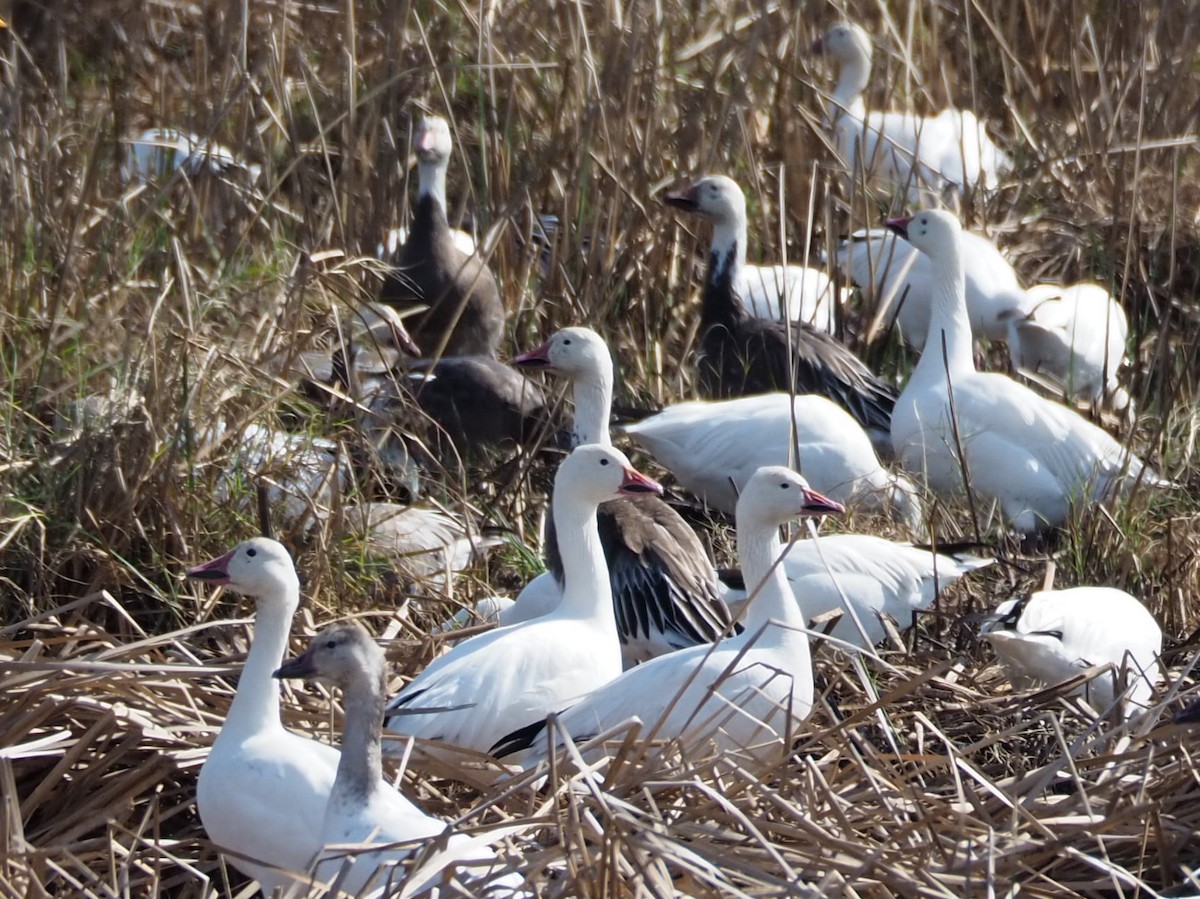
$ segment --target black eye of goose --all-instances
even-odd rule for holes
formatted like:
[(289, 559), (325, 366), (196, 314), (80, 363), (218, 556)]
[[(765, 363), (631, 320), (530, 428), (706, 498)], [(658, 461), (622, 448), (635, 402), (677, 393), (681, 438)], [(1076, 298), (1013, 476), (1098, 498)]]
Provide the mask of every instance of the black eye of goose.
[(605, 458), (603, 458), (599, 461), (601, 465), (606, 466), (609, 464), (609, 460)]
[(257, 554), (257, 550), (254, 548), (249, 548), (246, 554), (250, 557), (255, 557)]
[(335, 640), (331, 639), (326, 641), (325, 646), (328, 649), (332, 649), (336, 648), (337, 644)]
[(782, 483), (780, 488), (786, 490), (790, 488), (790, 484), (786, 483)]

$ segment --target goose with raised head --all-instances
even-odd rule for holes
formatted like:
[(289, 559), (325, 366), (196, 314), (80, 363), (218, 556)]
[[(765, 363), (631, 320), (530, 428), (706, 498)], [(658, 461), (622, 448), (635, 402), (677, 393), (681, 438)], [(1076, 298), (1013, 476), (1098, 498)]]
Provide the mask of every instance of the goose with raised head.
[[(832, 611), (843, 612), (829, 635), (863, 649), (880, 643), (887, 634), (880, 616), (889, 617), (901, 632), (912, 626), (914, 613), (930, 608), (941, 591), (970, 572), (992, 564), (994, 559), (947, 551), (935, 552), (929, 548), (861, 534), (838, 534), (796, 542), (788, 548), (781, 564), (795, 600), (806, 622)], [(726, 587), (725, 600), (736, 614), (746, 599), (745, 583), (740, 572), (722, 572), (722, 579)]]
[(245, 541), (221, 557), (187, 570), (187, 576), (252, 597), (256, 607), (254, 634), (232, 705), (208, 756), (200, 770), (197, 785), (197, 810), (211, 842), (230, 853), (230, 863), (257, 881), (265, 897), (295, 882), (286, 872), (304, 872), (321, 845), (321, 823), (339, 762), (338, 751), (284, 729), (280, 720), (278, 687), (271, 675), (283, 660), (292, 618), (300, 602), (299, 582), (291, 557), (282, 545), (265, 537)]
[(857, 357), (833, 337), (804, 323), (758, 319), (748, 313), (741, 287), (747, 236), (745, 198), (738, 184), (726, 176), (707, 176), (681, 191), (667, 193), (665, 200), (669, 205), (701, 216), (713, 222), (713, 233), (703, 291), (700, 346), (697, 362), (700, 391), (707, 398), (727, 398), (787, 390), (824, 395), (846, 409), (871, 436), (876, 445), (886, 448), (895, 389), (872, 373)]
[[(754, 594), (743, 620), (744, 632), (711, 646), (696, 646), (648, 661), (600, 688), (558, 716), (556, 727), (578, 744), (636, 717), (645, 727), (644, 736), (677, 743), (685, 761), (697, 761), (714, 751), (752, 769), (770, 768), (788, 753), (794, 728), (809, 715), (813, 700), (813, 676), (806, 626), (777, 561), (783, 549), (779, 536), (780, 525), (801, 515), (823, 515), (843, 511), (841, 506), (813, 491), (800, 475), (779, 466), (756, 471), (740, 497), (736, 515), (739, 560)], [(547, 738), (545, 721), (509, 733), (494, 749), (499, 756), (515, 753), (521, 765), (531, 767), (562, 741), (556, 735)]]
[(546, 616), (472, 637), (435, 660), (394, 698), (387, 708), (387, 729), (393, 733), (437, 740), (456, 747), (485, 752), (514, 727), (529, 724), (565, 707), (621, 673), (622, 663), (610, 585), (596, 522), (598, 504), (620, 493), (661, 493), (660, 485), (633, 470), (625, 456), (614, 448), (594, 445), (576, 448), (556, 472), (553, 502), (564, 569), (564, 587), (559, 605)]
[(739, 492), (756, 470), (767, 465), (786, 465), (798, 451), (797, 466), (816, 490), (849, 507), (889, 512), (915, 536), (923, 532), (923, 508), (912, 482), (883, 468), (869, 436), (848, 412), (822, 396), (772, 393), (716, 402), (698, 401), (675, 404), (641, 421), (620, 428), (677, 478), (682, 486), (714, 508), (732, 515)]
[(1033, 592), (1029, 597), (1005, 601), (981, 624), (981, 634), (992, 646), (1016, 689), (1026, 689), (1036, 685), (1051, 686), (1070, 680), (1092, 666), (1110, 665), (1111, 669), (1084, 683), (1078, 691), (1096, 711), (1106, 714), (1118, 695), (1118, 687), (1127, 692), (1130, 713), (1145, 708), (1151, 699), (1162, 640), (1161, 628), (1139, 600), (1119, 589), (1103, 587), (1078, 587), (1068, 589)]
[(412, 338), (426, 356), (495, 356), (504, 329), (505, 313), (499, 289), (490, 269), (478, 255), (464, 253), (455, 244), (446, 218), (445, 201), (446, 174), (452, 145), (448, 123), (438, 116), (428, 116), (420, 122), (414, 143), (418, 162), (418, 197), (412, 222), (395, 270), (384, 282), (380, 292), (380, 301), (405, 309), (421, 306), (428, 307), (412, 316)]
[(1065, 396), (1091, 403), (1105, 402), (1117, 412), (1129, 406), (1129, 394), (1119, 385), (1118, 372), (1125, 359), (1128, 322), (1123, 309), (1105, 288), (1092, 282), (1065, 286), (1039, 284), (1027, 290), (1025, 307), (1006, 317), (1010, 357), (1015, 370), (1048, 379)]
[(923, 353), (894, 409), (891, 432), (897, 459), (910, 471), (923, 477), (933, 491), (943, 496), (963, 492), (967, 477), (974, 495), (998, 503), (1004, 517), (1017, 532), (1028, 535), (1064, 524), (1073, 505), (1099, 503), (1138, 481), (1167, 485), (1119, 442), (1069, 408), (1042, 397), (1003, 374), (976, 372), (972, 355), (972, 336), (966, 306), (960, 245), (961, 227), (954, 214), (926, 209), (910, 217), (889, 221), (887, 226), (926, 254), (934, 267), (934, 291), (930, 324), (930, 343), (937, 349)]
[(867, 112), (862, 96), (869, 82), (872, 54), (871, 38), (859, 25), (840, 23), (831, 27), (812, 49), (827, 55), (840, 67), (837, 81), (826, 109), (826, 120), (838, 157), (853, 175), (863, 174), (869, 184), (876, 184), (890, 193), (900, 192), (912, 205), (947, 200), (973, 186), (993, 189), (998, 186), (1000, 176), (1011, 168), (1011, 161), (992, 141), (972, 111), (948, 108), (932, 118), (905, 112)]
[[(929, 323), (934, 281), (933, 266), (923, 253), (885, 229), (857, 231), (840, 244), (836, 252), (837, 263), (874, 307), (874, 321), (886, 329), (896, 325), (906, 343), (919, 350), (924, 347)], [(1028, 301), (1014, 269), (994, 244), (984, 236), (965, 230), (961, 234), (967, 308), (973, 335), (995, 341), (1009, 338), (1011, 317), (1022, 313)]]
[[(600, 537), (609, 573), (624, 661), (628, 665), (691, 645), (710, 642), (726, 631), (731, 619), (719, 597), (716, 575), (704, 546), (680, 515), (657, 495), (621, 496), (600, 504), (597, 515)], [(590, 444), (611, 445), (609, 423), (613, 389), (613, 361), (608, 347), (597, 333), (588, 328), (572, 327), (558, 331), (542, 345), (513, 359), (514, 365), (567, 377), (571, 384), (575, 407), (572, 439), (575, 446)], [(547, 519), (546, 550), (548, 568), (561, 590), (563, 582), (563, 561), (558, 549), (554, 515)]]
[[(495, 889), (507, 888), (506, 896), (524, 885), (519, 875), (507, 870), (492, 849), (467, 836), (450, 831), (446, 823), (421, 811), (383, 778), (380, 734), (385, 703), (387, 674), (384, 652), (360, 625), (329, 626), (313, 637), (303, 655), (288, 660), (274, 672), (274, 678), (316, 681), (342, 690), (345, 713), (341, 749), (336, 772), (320, 824), (322, 851), (316, 865), (315, 880), (323, 885), (335, 882), (340, 892), (357, 896), (369, 889), (379, 891), (371, 895), (390, 895), (403, 884), (406, 895), (413, 895), (440, 880), (446, 867), (455, 866), (479, 895), (497, 896)], [(411, 872), (393, 867), (431, 844), (438, 850), (436, 864), (418, 862)], [(372, 851), (350, 851), (342, 846), (389, 846)], [(486, 889), (486, 881), (494, 878), (493, 889)]]

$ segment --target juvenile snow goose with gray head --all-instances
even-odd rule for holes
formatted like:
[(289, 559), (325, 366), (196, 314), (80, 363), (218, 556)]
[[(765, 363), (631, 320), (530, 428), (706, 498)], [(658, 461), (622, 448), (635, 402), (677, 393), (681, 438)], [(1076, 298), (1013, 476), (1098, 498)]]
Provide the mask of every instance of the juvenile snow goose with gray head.
[(429, 307), (410, 318), (412, 338), (427, 356), (496, 356), (504, 325), (505, 313), (498, 286), (487, 264), (477, 255), (464, 253), (455, 244), (447, 221), (444, 203), (446, 174), (451, 150), (450, 129), (445, 119), (433, 115), (421, 121), (414, 143), (419, 165), (418, 197), (414, 217), (395, 272), (384, 281), (379, 300), (404, 309), (420, 306)]
[(553, 503), (565, 575), (561, 601), (553, 611), (534, 620), (491, 631), (463, 641), (437, 659), (403, 689), (388, 706), (386, 728), (393, 733), (431, 739), (465, 749), (486, 752), (515, 727), (528, 725), (564, 708), (621, 673), (622, 665), (611, 590), (596, 522), (597, 505), (620, 493), (661, 492), (661, 487), (633, 470), (625, 456), (611, 447), (590, 445), (576, 448), (561, 465), (555, 479)]
[(740, 293), (747, 238), (745, 199), (741, 188), (730, 178), (717, 175), (703, 178), (684, 190), (666, 194), (665, 201), (671, 206), (700, 215), (713, 222), (713, 234), (702, 302), (700, 350), (697, 362), (701, 392), (708, 398), (727, 398), (793, 389), (800, 393), (816, 393), (827, 397), (845, 408), (871, 436), (875, 444), (887, 450), (891, 411), (897, 391), (870, 371), (857, 357), (833, 337), (801, 322), (768, 321), (751, 316)]
[(924, 210), (911, 217), (887, 222), (889, 227), (930, 257), (935, 277), (927, 351), (923, 353), (894, 409), (891, 434), (897, 459), (912, 472), (923, 476), (933, 491), (943, 495), (964, 491), (964, 468), (974, 495), (996, 502), (1012, 527), (1025, 536), (1066, 523), (1072, 505), (1098, 503), (1138, 481), (1168, 485), (1110, 435), (1068, 408), (1044, 398), (1003, 374), (977, 372), (973, 365), (971, 328), (965, 300), (960, 223), (948, 211)]
[[(449, 832), (446, 823), (421, 811), (383, 778), (380, 735), (386, 698), (387, 673), (384, 652), (358, 624), (330, 626), (314, 636), (303, 654), (282, 664), (273, 677), (321, 682), (342, 690), (345, 713), (341, 751), (336, 774), (320, 824), (321, 843), (325, 847), (315, 871), (316, 882), (327, 885), (335, 881), (340, 892), (357, 896), (365, 890), (385, 888), (379, 895), (391, 895), (403, 885), (407, 896), (441, 880), (444, 870), (453, 864), (470, 882), (477, 895), (498, 896), (500, 888), (519, 889), (523, 881), (497, 858), (493, 850), (466, 835)], [(390, 867), (417, 853), (432, 842), (436, 863), (417, 863), (411, 872)], [(353, 852), (341, 847), (368, 845), (390, 847), (373, 851)], [(488, 890), (484, 881), (501, 874)]]
[[(623, 656), (627, 666), (674, 650), (715, 640), (729, 626), (729, 613), (719, 598), (716, 575), (703, 545), (677, 512), (655, 495), (617, 497), (600, 505), (598, 512), (599, 533), (609, 573)], [(571, 380), (575, 409), (572, 439), (575, 446), (590, 444), (611, 445), (609, 424), (613, 387), (613, 363), (609, 349), (601, 337), (589, 328), (573, 327), (558, 331), (544, 345), (514, 358), (515, 365), (563, 376)], [(548, 567), (561, 590), (563, 583), (563, 562), (556, 537), (555, 516), (547, 519), (546, 549)]]

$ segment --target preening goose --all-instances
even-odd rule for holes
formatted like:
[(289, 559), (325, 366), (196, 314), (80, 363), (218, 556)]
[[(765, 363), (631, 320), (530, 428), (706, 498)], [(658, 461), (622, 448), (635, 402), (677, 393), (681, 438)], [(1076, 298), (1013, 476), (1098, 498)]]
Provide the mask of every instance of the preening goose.
[(640, 422), (622, 426), (622, 430), (676, 476), (681, 485), (713, 507), (727, 513), (734, 513), (738, 494), (758, 467), (787, 464), (798, 446), (798, 467), (816, 490), (849, 507), (888, 510), (915, 535), (923, 531), (923, 509), (913, 484), (882, 467), (868, 435), (846, 411), (823, 397), (809, 394), (792, 397), (781, 392), (714, 402), (699, 401), (676, 404)]
[[(558, 716), (557, 726), (578, 744), (635, 717), (646, 727), (641, 736), (679, 742), (685, 761), (707, 757), (713, 751), (756, 769), (769, 768), (788, 752), (794, 728), (809, 715), (813, 699), (813, 676), (805, 622), (792, 596), (781, 568), (775, 564), (782, 551), (778, 527), (799, 515), (820, 515), (842, 511), (840, 505), (811, 490), (802, 477), (783, 467), (767, 467), (756, 473), (747, 484), (737, 506), (737, 538), (740, 563), (755, 593), (743, 621), (745, 631), (711, 646), (696, 646), (648, 661), (601, 687)], [(546, 757), (557, 735), (546, 736), (546, 722), (538, 722), (508, 735), (495, 749), (500, 756), (519, 752), (518, 761), (527, 768)]]
[(237, 853), (229, 859), (235, 867), (257, 880), (265, 897), (294, 882), (284, 872), (304, 872), (321, 845), (321, 823), (339, 761), (337, 750), (285, 730), (280, 720), (278, 687), (271, 674), (282, 662), (292, 617), (299, 603), (299, 583), (289, 552), (275, 540), (258, 538), (243, 542), (223, 556), (188, 570), (186, 575), (254, 598), (256, 607), (255, 631), (235, 696), (219, 734), (200, 772), (197, 784), (197, 810), (210, 839), (221, 848)]
[[(731, 623), (727, 610), (719, 598), (716, 575), (703, 545), (680, 515), (656, 495), (621, 496), (601, 504), (597, 514), (600, 538), (609, 573), (624, 661), (628, 665), (688, 646), (713, 641)], [(559, 330), (544, 345), (514, 358), (514, 365), (564, 376), (571, 381), (575, 407), (572, 443), (610, 445), (609, 424), (613, 387), (613, 364), (609, 349), (601, 337), (589, 328), (573, 327)], [(547, 520), (546, 551), (548, 568), (561, 588), (563, 581), (563, 565), (556, 536), (554, 515)]]
[(506, 316), (498, 287), (490, 270), (480, 256), (463, 253), (454, 243), (445, 214), (445, 180), (451, 149), (450, 128), (444, 119), (430, 115), (420, 122), (414, 145), (419, 165), (417, 202), (407, 241), (403, 246), (395, 272), (384, 281), (379, 299), (403, 309), (419, 306), (429, 307), (411, 317), (413, 338), (426, 356), (496, 356)]
[(1152, 695), (1162, 638), (1161, 629), (1147, 609), (1136, 599), (1122, 590), (1104, 587), (1081, 587), (1035, 592), (1027, 598), (1004, 601), (982, 626), (981, 632), (994, 648), (1016, 690), (1038, 685), (1054, 685), (1070, 679), (1091, 666), (1112, 664), (1112, 670), (1088, 681), (1079, 691), (1098, 712), (1105, 713), (1115, 701), (1117, 686), (1127, 687), (1131, 712), (1147, 705)]
[(1014, 370), (1047, 377), (1068, 397), (1095, 403), (1106, 401), (1115, 411), (1125, 410), (1130, 398), (1118, 381), (1118, 371), (1124, 361), (1128, 324), (1124, 311), (1106, 289), (1092, 282), (1062, 287), (1047, 284), (1037, 285), (1027, 290), (1025, 307), (1006, 317), (1009, 350)]
[[(410, 896), (441, 880), (446, 867), (462, 865), (474, 891), (483, 890), (483, 880), (506, 871), (493, 850), (464, 835), (450, 832), (445, 822), (424, 813), (383, 779), (380, 734), (386, 697), (386, 665), (383, 651), (358, 624), (330, 626), (314, 636), (304, 654), (285, 662), (274, 674), (275, 678), (318, 681), (343, 690), (345, 715), (340, 756), (336, 774), (320, 824), (321, 859), (315, 870), (316, 882), (336, 885), (342, 893), (359, 896), (368, 888), (380, 891), (371, 895), (393, 895), (402, 885)], [(417, 863), (409, 877), (405, 870), (391, 868), (432, 843), (437, 863)], [(518, 874), (510, 872), (496, 881), (495, 888), (519, 889), (523, 884)], [(366, 853), (350, 853), (337, 847), (368, 845), (404, 844)], [(499, 893), (489, 889), (484, 895), (496, 897)]]
[(975, 372), (972, 355), (972, 337), (965, 302), (959, 221), (947, 211), (923, 210), (910, 218), (889, 221), (888, 226), (930, 257), (935, 276), (929, 343), (894, 409), (891, 434), (897, 459), (912, 472), (922, 475), (935, 492), (945, 495), (964, 490), (964, 467), (957, 453), (961, 444), (972, 491), (978, 496), (996, 502), (1011, 526), (1024, 535), (1064, 524), (1074, 503), (1098, 503), (1139, 478), (1149, 483), (1166, 484), (1115, 439), (1068, 408), (1040, 396), (1002, 374)]
[(741, 289), (747, 234), (744, 196), (738, 184), (726, 176), (707, 176), (683, 191), (668, 193), (664, 199), (669, 205), (700, 215), (713, 223), (713, 235), (703, 293), (700, 347), (697, 363), (701, 393), (708, 398), (728, 398), (796, 388), (796, 392), (822, 394), (845, 408), (885, 448), (896, 390), (873, 374), (856, 356), (831, 336), (803, 323), (757, 319), (748, 313)]
[(554, 611), (534, 620), (488, 632), (462, 642), (430, 664), (388, 705), (386, 726), (391, 732), (441, 741), (454, 746), (486, 752), (512, 728), (529, 724), (565, 707), (620, 673), (622, 666), (610, 586), (596, 523), (596, 507), (618, 493), (662, 492), (660, 486), (634, 471), (623, 454), (613, 448), (593, 445), (578, 447), (561, 465), (555, 479), (553, 507), (557, 522), (565, 579), (561, 602)]
[[(833, 637), (863, 648), (880, 643), (887, 633), (879, 615), (888, 615), (902, 632), (912, 625), (914, 612), (929, 608), (943, 589), (971, 571), (993, 564), (994, 559), (938, 552), (869, 535), (839, 534), (795, 542), (787, 551), (781, 564), (796, 602), (806, 622), (837, 609), (844, 613), (831, 632)], [(728, 588), (724, 597), (735, 615), (745, 600), (745, 586), (740, 580)], [(853, 607), (853, 613), (845, 607), (844, 597)]]
[(860, 26), (845, 22), (831, 27), (814, 47), (815, 52), (828, 54), (841, 68), (825, 114), (837, 154), (852, 174), (864, 173), (868, 183), (877, 184), (889, 193), (902, 192), (912, 205), (948, 199), (975, 184), (991, 190), (998, 186), (999, 176), (1011, 168), (1011, 161), (995, 146), (974, 114), (968, 110), (946, 109), (936, 116), (926, 117), (904, 112), (866, 112), (862, 96), (869, 80), (872, 52), (871, 38)]
[[(865, 299), (875, 306), (875, 320), (886, 329), (896, 323), (906, 344), (918, 349), (924, 348), (929, 322), (935, 275), (929, 259), (914, 247), (885, 229), (858, 231), (840, 244), (836, 253), (837, 264), (861, 290)], [(963, 230), (961, 248), (964, 270), (967, 308), (973, 335), (993, 341), (1008, 339), (1012, 318), (1025, 308), (1027, 300), (1013, 267), (987, 237)]]

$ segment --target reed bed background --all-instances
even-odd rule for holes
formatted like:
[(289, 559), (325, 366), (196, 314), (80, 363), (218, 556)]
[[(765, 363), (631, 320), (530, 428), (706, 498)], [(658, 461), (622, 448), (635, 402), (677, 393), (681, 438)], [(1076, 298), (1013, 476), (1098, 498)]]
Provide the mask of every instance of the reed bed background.
[[(512, 353), (562, 325), (587, 322), (607, 337), (618, 359), (619, 403), (646, 408), (692, 395), (689, 359), (698, 317), (693, 295), (707, 235), (672, 216), (656, 198), (667, 185), (714, 170), (734, 175), (751, 199), (751, 258), (815, 261), (842, 233), (881, 221), (885, 206), (842, 188), (820, 128), (820, 103), (833, 75), (808, 47), (831, 22), (849, 15), (877, 37), (869, 104), (933, 109), (969, 104), (1017, 159), (1016, 172), (994, 196), (973, 198), (964, 218), (995, 236), (1026, 281), (1096, 279), (1119, 294), (1132, 321), (1130, 387), (1141, 417), (1129, 436), (1181, 489), (1077, 520), (1053, 551), (1057, 582), (1118, 585), (1143, 599), (1169, 635), (1157, 708), (1127, 724), (1092, 722), (1058, 691), (1015, 696), (962, 617), (1042, 582), (1048, 559), (1015, 554), (950, 596), (907, 645), (898, 641), (877, 659), (818, 652), (819, 704), (792, 757), (767, 780), (615, 761), (603, 789), (567, 777), (548, 790), (481, 788), (405, 773), (405, 788), (431, 811), (504, 834), (511, 854), (545, 896), (1140, 896), (1200, 894), (1200, 771), (1195, 733), (1169, 722), (1194, 687), (1200, 506), (1197, 501), (1200, 154), (1200, 3), (843, 3), (355, 2), (333, 4), (14, 1), (0, 35), (0, 496), (0, 777), (4, 823), (0, 883), (3, 896), (236, 896), (245, 882), (206, 842), (192, 803), (195, 775), (230, 700), (247, 630), (235, 607), (181, 581), (182, 569), (259, 530), (251, 494), (218, 486), (246, 423), (260, 420), (339, 438), (345, 427), (297, 391), (288, 367), (301, 351), (330, 344), (338, 312), (372, 295), (380, 280), (371, 249), (404, 216), (411, 188), (406, 146), (421, 110), (447, 115), (455, 130), (450, 213), (482, 235), (509, 309)], [(513, 546), (448, 592), (386, 590), (360, 563), (361, 549), (329, 527), (280, 534), (297, 556), (308, 598), (296, 634), (351, 614), (394, 636), (395, 675), (412, 675), (434, 650), (425, 626), (491, 586), (519, 585), (536, 556), (545, 464), (525, 457), (492, 473), (454, 473), (428, 498), (510, 530)], [(255, 185), (176, 176), (144, 185), (121, 177), (126, 137), (155, 125), (184, 128), (222, 143), (264, 169)], [(874, 366), (902, 378), (913, 359), (891, 339), (867, 340), (866, 314), (848, 307), (843, 332)], [(297, 730), (327, 735), (332, 717), (323, 697), (289, 694), (284, 711)], [(543, 276), (533, 240), (537, 213), (556, 213), (563, 224)], [(945, 515), (943, 536), (969, 534), (961, 516)], [(728, 561), (729, 539), (719, 531), (712, 543)]]

